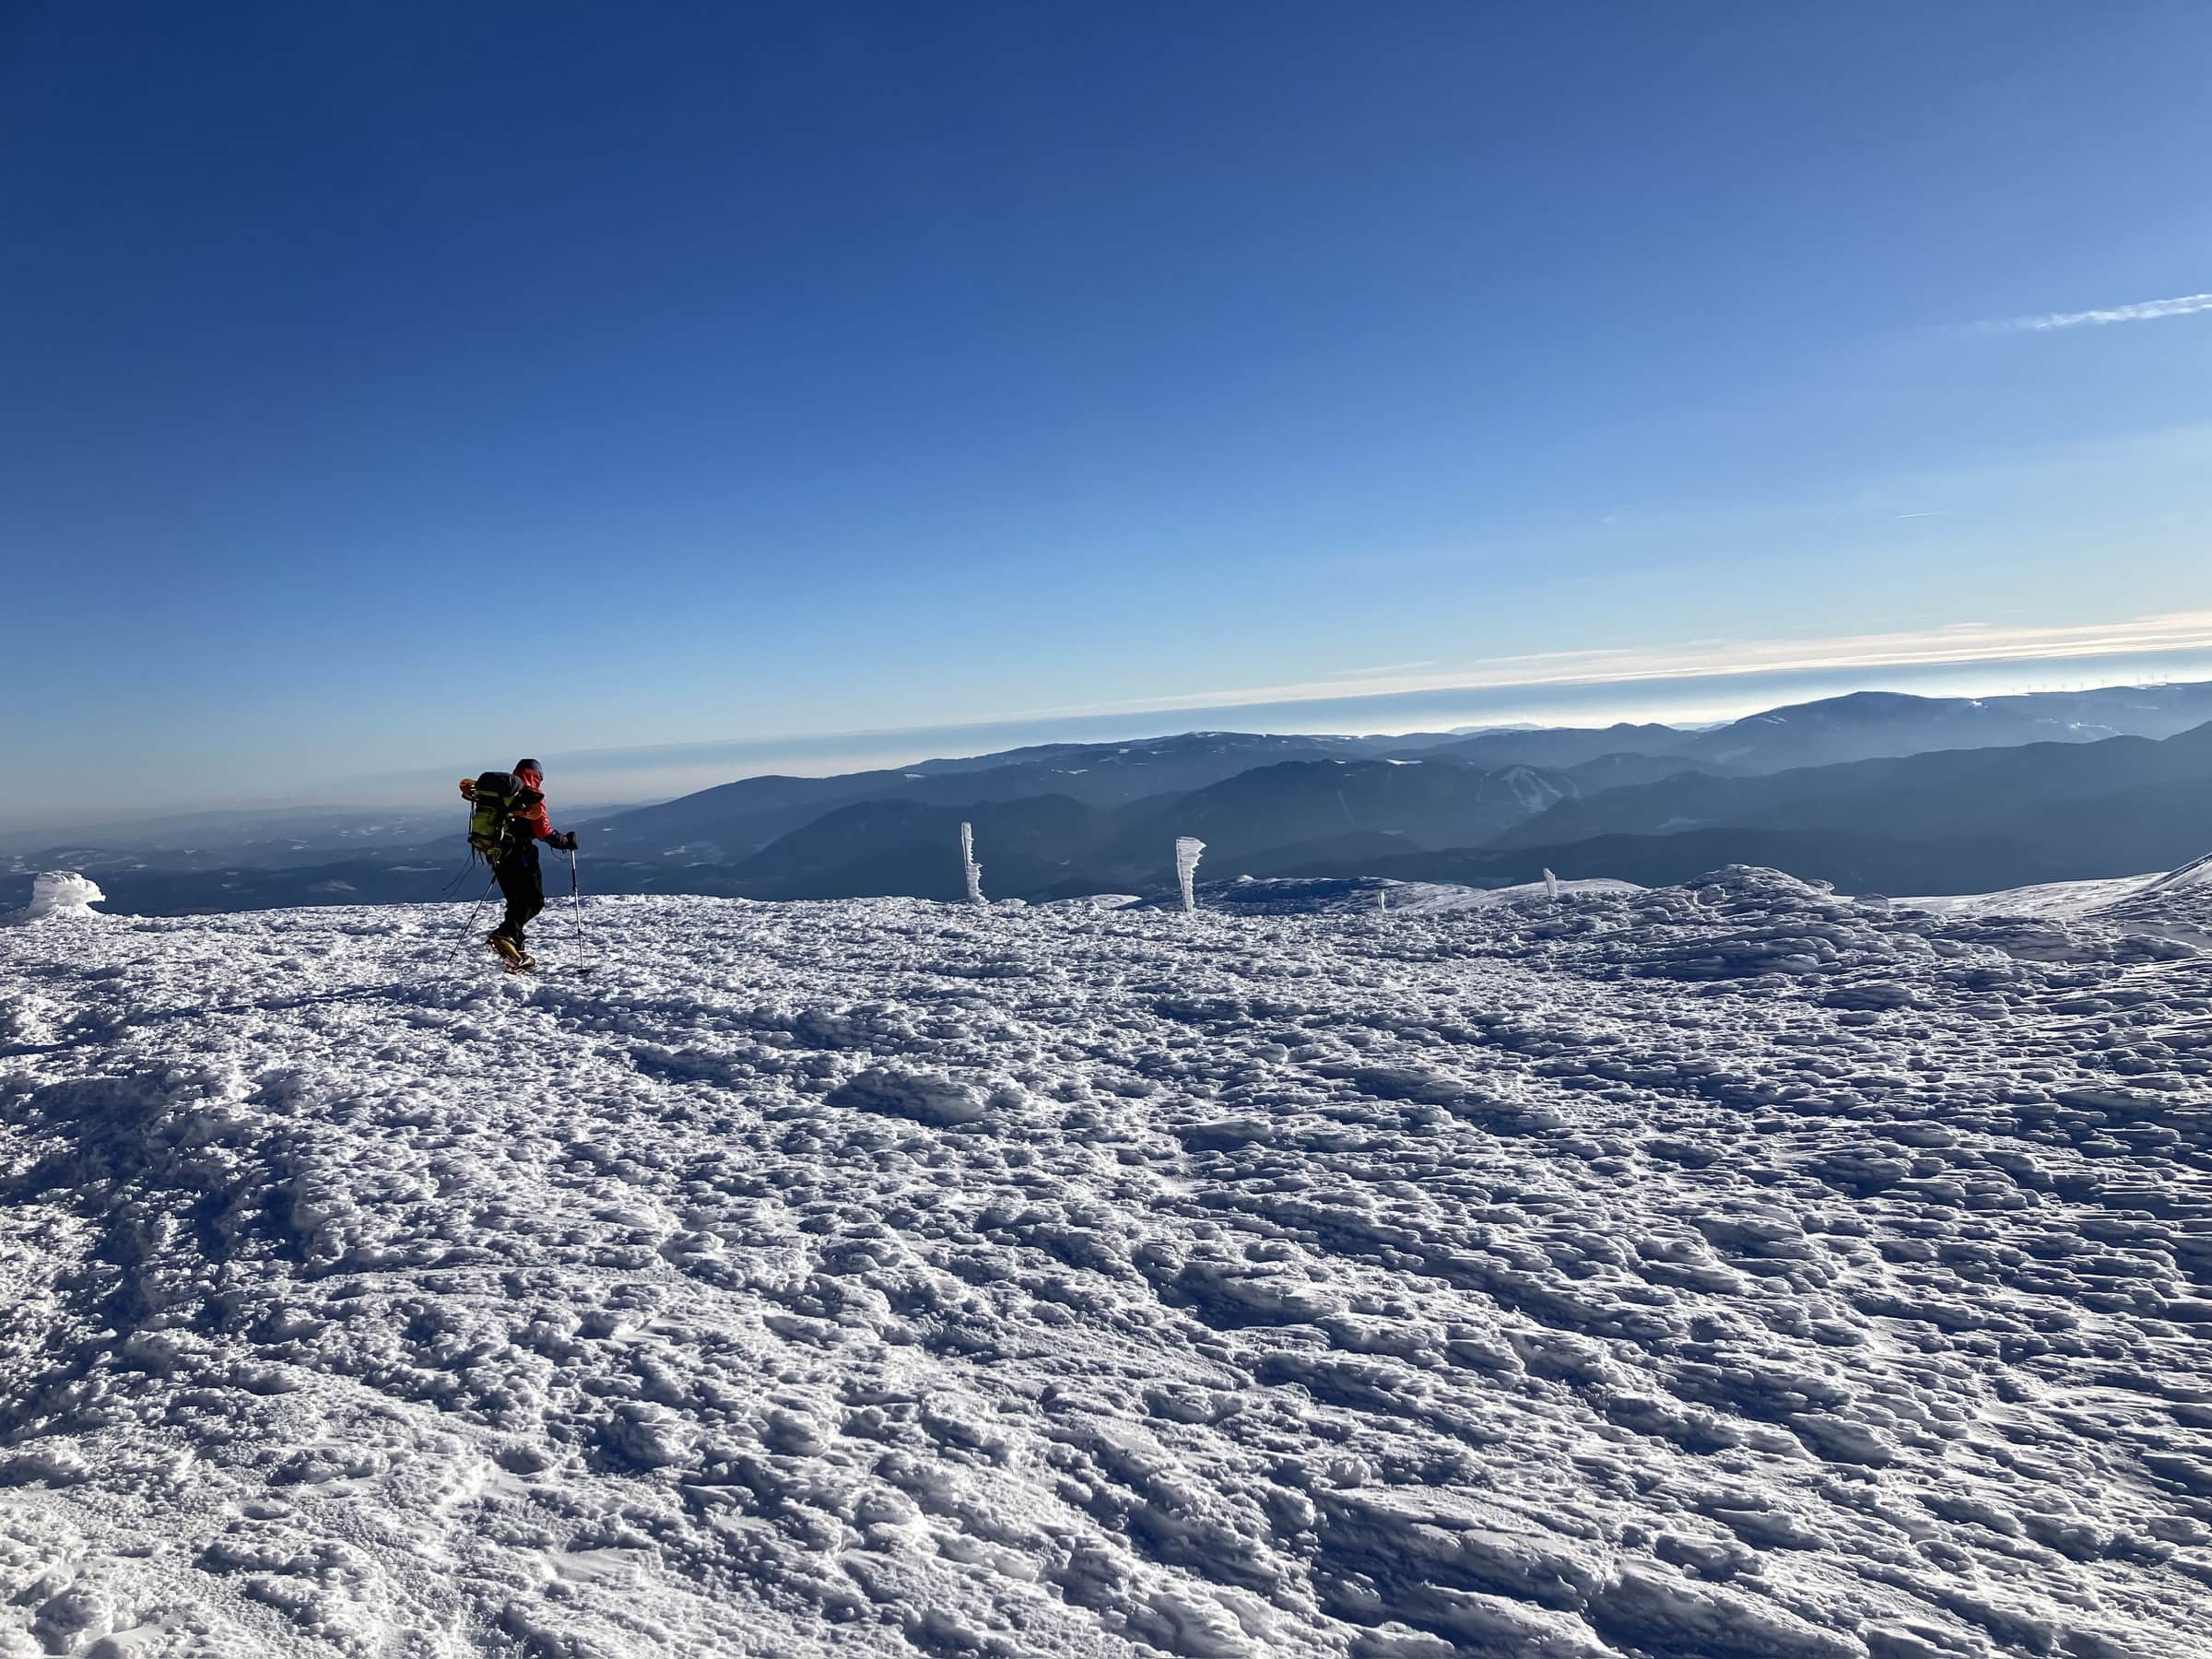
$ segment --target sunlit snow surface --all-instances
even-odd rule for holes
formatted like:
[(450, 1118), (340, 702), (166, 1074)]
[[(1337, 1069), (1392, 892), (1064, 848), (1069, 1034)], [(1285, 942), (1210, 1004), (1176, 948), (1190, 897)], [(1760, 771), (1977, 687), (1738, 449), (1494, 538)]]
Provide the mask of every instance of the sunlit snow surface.
[[(1864, 908), (1773, 875), (1739, 872), (1696, 888), (1324, 915), (645, 899), (591, 905), (600, 971), (516, 982), (450, 947), (465, 908), (334, 909), (145, 922), (65, 914), (0, 935), (0, 1653), (101, 1655), (1307, 1654), (1929, 1658), (2007, 1653), (2143, 1659), (2206, 1653), (2212, 1623), (2212, 956), (2112, 924)], [(532, 942), (558, 965), (571, 918), (548, 913)]]

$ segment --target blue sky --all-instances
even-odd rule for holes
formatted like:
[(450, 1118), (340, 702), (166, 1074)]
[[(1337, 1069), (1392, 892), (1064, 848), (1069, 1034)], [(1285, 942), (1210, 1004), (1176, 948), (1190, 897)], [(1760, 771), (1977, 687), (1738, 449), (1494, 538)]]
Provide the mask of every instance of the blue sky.
[(1890, 684), (1971, 641), (1978, 674), (2026, 687), (2198, 662), (2212, 644), (2204, 543), (2212, 516), (2212, 259), (2200, 164), (2212, 148), (2212, 17), (2190, 5), (1641, 6), (428, 4), (86, 6), (30, 0), (0, 16), (0, 818), (69, 817), (120, 775), (149, 807), (347, 793), (344, 780), (579, 751), (711, 744), (818, 771), (854, 746), (782, 739), (1084, 721), (1174, 730), (1225, 709), (1316, 703), (1312, 727), (1390, 726), (1416, 690), (1470, 684), (1498, 718), (1522, 717), (1584, 666), (1610, 712), (1678, 707), (1691, 668), (1718, 669), (1711, 713), (1775, 665)]

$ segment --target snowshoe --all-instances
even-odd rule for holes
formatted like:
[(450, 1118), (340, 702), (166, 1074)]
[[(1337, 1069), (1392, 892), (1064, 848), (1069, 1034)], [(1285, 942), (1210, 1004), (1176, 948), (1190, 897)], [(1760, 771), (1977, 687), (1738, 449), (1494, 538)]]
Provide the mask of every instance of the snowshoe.
[(510, 973), (532, 972), (536, 965), (534, 958), (505, 935), (494, 933), (487, 937), (486, 943), (503, 961)]

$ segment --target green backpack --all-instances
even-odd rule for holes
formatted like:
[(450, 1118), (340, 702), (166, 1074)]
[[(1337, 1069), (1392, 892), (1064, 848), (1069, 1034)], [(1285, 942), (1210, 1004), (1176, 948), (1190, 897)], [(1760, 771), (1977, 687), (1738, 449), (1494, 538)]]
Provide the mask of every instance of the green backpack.
[(527, 806), (535, 794), (507, 771), (492, 771), (478, 775), (467, 795), (472, 808), (466, 835), (471, 849), (495, 864), (510, 848), (514, 835), (514, 814)]

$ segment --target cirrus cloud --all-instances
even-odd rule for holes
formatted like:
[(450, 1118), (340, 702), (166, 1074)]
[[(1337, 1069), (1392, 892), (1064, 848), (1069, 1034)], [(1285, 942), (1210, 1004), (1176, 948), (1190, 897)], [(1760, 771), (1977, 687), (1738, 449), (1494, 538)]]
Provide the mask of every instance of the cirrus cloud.
[(2202, 293), (2104, 308), (2065, 312), (2053, 312), (1989, 321), (1977, 325), (1986, 332), (2041, 332), (2193, 314), (2212, 311), (2212, 293)]
[[(1359, 682), (1362, 695), (1712, 678), (1829, 670), (1857, 670), (2118, 656), (2212, 649), (2212, 610), (2157, 614), (2112, 622), (2033, 625), (1969, 621), (1912, 630), (1842, 636), (1696, 641), (1681, 645), (1555, 652), (1476, 660), (1444, 672), (1381, 676)], [(1283, 703), (1341, 698), (1347, 689), (1341, 677), (1287, 684), (1217, 689), (1174, 696), (1031, 711), (1027, 717)]]

